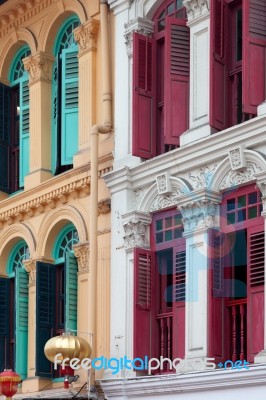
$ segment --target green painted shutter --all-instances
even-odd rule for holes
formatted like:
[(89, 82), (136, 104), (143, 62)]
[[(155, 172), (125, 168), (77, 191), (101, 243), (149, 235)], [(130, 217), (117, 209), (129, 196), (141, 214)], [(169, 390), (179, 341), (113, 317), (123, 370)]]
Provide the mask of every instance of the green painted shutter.
[(78, 266), (77, 261), (75, 257), (72, 253), (66, 253), (65, 272), (65, 329), (66, 328), (76, 331), (77, 329), (77, 280)]
[(9, 364), (8, 354), (7, 351), (9, 339), (9, 314), (10, 316), (9, 309), (9, 279), (5, 278), (0, 278), (0, 317), (1, 315), (0, 322), (0, 371), (3, 371)]
[(73, 155), (78, 151), (78, 70), (77, 45), (68, 49), (64, 49), (62, 52), (62, 102), (61, 119), (62, 129), (61, 158), (61, 165), (66, 165), (73, 164)]
[(36, 291), (37, 308), (36, 311), (36, 375), (42, 377), (52, 377), (53, 369), (52, 371), (53, 366), (47, 359), (44, 354), (44, 347), (47, 341), (54, 335), (55, 315), (55, 294), (56, 272), (55, 265), (39, 262), (37, 262)]
[(30, 124), (29, 115), (29, 89), (27, 76), (21, 80), (20, 85), (20, 144), (20, 156), (19, 160), (20, 164), (19, 169), (19, 183), (20, 187), (24, 187), (24, 178), (29, 172), (29, 122)]
[(57, 57), (53, 67), (52, 95), (52, 146), (51, 150), (52, 154), (52, 170), (55, 174), (56, 169), (59, 165), (60, 158), (58, 152), (60, 147), (60, 143), (61, 139), (59, 140), (61, 133), (60, 125), (59, 121), (60, 109), (59, 83), (60, 77), (60, 68), (59, 57)]
[(15, 273), (15, 304), (16, 310), (15, 333), (15, 359), (16, 371), (24, 380), (27, 376), (27, 365), (28, 343), (28, 275), (24, 268), (16, 268)]
[(10, 88), (7, 86), (0, 83), (0, 172), (1, 170), (0, 177), (0, 190), (2, 191), (9, 192), (9, 155), (10, 133)]

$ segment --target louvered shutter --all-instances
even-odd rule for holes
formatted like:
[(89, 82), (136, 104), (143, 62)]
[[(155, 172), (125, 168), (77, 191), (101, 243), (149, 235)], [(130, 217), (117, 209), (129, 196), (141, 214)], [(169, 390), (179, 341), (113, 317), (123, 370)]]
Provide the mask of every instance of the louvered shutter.
[(69, 48), (62, 51), (62, 96), (61, 125), (62, 129), (61, 144), (61, 165), (66, 165), (73, 164), (73, 156), (78, 150), (78, 60), (77, 55), (78, 53), (77, 46)]
[(60, 102), (61, 96), (59, 92), (59, 83), (61, 79), (60, 63), (59, 56), (57, 56), (53, 68), (52, 103), (52, 162), (52, 170), (54, 173), (59, 166), (61, 157), (61, 121), (59, 121), (59, 114), (61, 117), (60, 111), (61, 107), (60, 106)]
[(155, 316), (154, 312), (155, 294), (154, 278), (155, 270), (155, 254), (151, 251), (143, 249), (135, 248), (134, 253), (134, 357), (143, 358), (146, 356), (152, 357), (154, 350), (154, 342), (153, 340), (155, 333), (153, 328), (155, 324)]
[(173, 248), (173, 324), (172, 322), (173, 330), (173, 336), (172, 340), (173, 346), (173, 359), (178, 357), (183, 359), (185, 356), (185, 312), (186, 290), (186, 247), (185, 240), (180, 240), (179, 245)]
[(10, 104), (10, 88), (4, 84), (0, 83), (0, 172), (1, 170), (0, 179), (0, 190), (2, 191), (9, 192), (10, 186), (9, 178), (10, 174), (9, 165), (9, 161), (10, 153), (9, 155), (10, 135), (10, 115), (11, 111)]
[(248, 336), (247, 347), (248, 361), (253, 362), (255, 355), (264, 349), (264, 272), (265, 256), (264, 252), (265, 244), (265, 236), (263, 224), (256, 226), (248, 229), (248, 235), (247, 239), (248, 247), (248, 266), (247, 270), (248, 278), (248, 287), (247, 316), (247, 324)]
[(156, 154), (156, 138), (154, 104), (155, 99), (154, 97), (155, 75), (154, 44), (153, 40), (137, 33), (134, 33), (133, 38), (133, 127), (132, 150), (132, 154), (146, 159), (153, 158)]
[(29, 83), (27, 77), (28, 73), (26, 73), (20, 83), (20, 141), (19, 174), (19, 183), (20, 187), (24, 187), (24, 178), (29, 172), (29, 131), (30, 125), (29, 127), (30, 122), (29, 97)]
[(224, 130), (227, 126), (227, 80), (227, 50), (225, 41), (226, 37), (225, 33), (227, 28), (228, 10), (225, 0), (211, 0), (210, 19), (210, 125), (217, 130)]
[(266, 98), (265, 87), (266, 54), (266, 4), (264, 0), (243, 0), (243, 47), (244, 51), (243, 56), (243, 109), (245, 113), (257, 114), (257, 106), (263, 102)]
[(165, 80), (165, 140), (165, 144), (175, 145), (179, 145), (179, 138), (181, 134), (188, 130), (189, 108), (189, 54), (190, 32), (185, 20), (180, 20), (173, 18), (168, 18), (166, 24), (165, 43), (166, 61), (164, 78)]
[(65, 327), (75, 331), (77, 330), (77, 284), (78, 286), (77, 280), (78, 266), (77, 261), (75, 257), (72, 253), (66, 253), (65, 268)]
[(0, 371), (3, 371), (9, 365), (8, 350), (7, 352), (8, 347), (9, 337), (9, 318), (10, 314), (9, 305), (9, 290), (10, 284), (9, 279), (5, 278), (0, 278), (0, 316), (1, 314), (0, 323)]
[(16, 371), (24, 380), (27, 376), (27, 366), (28, 344), (28, 275), (24, 268), (16, 268), (15, 273), (15, 307), (16, 311), (15, 330), (15, 351), (16, 367)]
[(55, 315), (55, 293), (56, 271), (54, 265), (40, 262), (37, 262), (36, 291), (37, 304), (36, 311), (36, 375), (43, 377), (52, 377), (53, 366), (47, 359), (44, 354), (44, 347), (47, 341), (54, 335)]

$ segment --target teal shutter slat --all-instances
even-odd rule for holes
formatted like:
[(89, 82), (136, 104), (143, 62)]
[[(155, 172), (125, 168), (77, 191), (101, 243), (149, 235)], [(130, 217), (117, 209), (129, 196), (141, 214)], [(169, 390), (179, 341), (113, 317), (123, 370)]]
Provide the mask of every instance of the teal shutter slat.
[(16, 371), (24, 380), (27, 376), (27, 365), (28, 343), (28, 275), (24, 268), (16, 268), (15, 273), (15, 300), (16, 310), (15, 333), (15, 349)]
[(20, 85), (21, 85), (20, 90), (20, 114), (21, 112), (20, 119), (20, 154), (19, 183), (20, 187), (24, 187), (24, 178), (29, 172), (29, 125), (30, 121), (29, 116), (29, 91), (28, 80), (26, 76), (25, 78), (21, 80)]
[(8, 350), (9, 334), (9, 314), (10, 316), (9, 307), (9, 289), (10, 285), (9, 279), (5, 278), (0, 278), (0, 316), (1, 314), (0, 323), (0, 371), (2, 372), (9, 364), (8, 353), (7, 348)]
[(60, 110), (59, 101), (60, 101), (59, 90), (60, 69), (59, 64), (59, 57), (57, 57), (53, 67), (53, 71), (52, 92), (52, 146), (51, 150), (52, 154), (52, 169), (53, 173), (54, 173), (59, 164), (58, 150), (59, 146), (59, 142), (58, 138), (59, 134), (61, 135), (60, 129), (60, 124), (58, 124), (58, 119), (60, 114)]
[(78, 151), (78, 70), (77, 45), (68, 49), (64, 49), (62, 52), (62, 132), (61, 155), (61, 164), (66, 165), (73, 164), (73, 155)]
[(36, 375), (42, 377), (47, 377), (51, 378), (53, 372), (51, 363), (47, 359), (44, 354), (44, 347), (46, 343), (54, 334), (53, 330), (55, 323), (55, 294), (56, 272), (54, 265), (40, 262), (37, 262), (36, 291), (37, 304), (36, 311)]
[(74, 255), (70, 252), (66, 253), (65, 272), (65, 328), (76, 331), (77, 329), (77, 278), (78, 268), (77, 261)]
[(9, 192), (9, 155), (10, 133), (10, 88), (7, 86), (0, 83), (0, 172), (1, 170), (0, 177), (0, 190), (2, 191)]

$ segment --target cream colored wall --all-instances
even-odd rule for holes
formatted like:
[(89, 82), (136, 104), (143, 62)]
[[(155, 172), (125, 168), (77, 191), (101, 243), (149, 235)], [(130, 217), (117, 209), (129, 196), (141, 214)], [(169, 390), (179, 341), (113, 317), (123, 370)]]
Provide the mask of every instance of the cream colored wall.
[[(36, 261), (41, 260), (53, 262), (52, 249), (57, 235), (66, 223), (72, 222), (77, 229), (80, 241), (75, 250), (78, 261), (78, 329), (85, 332), (91, 324), (88, 312), (88, 283), (90, 278), (89, 253), (90, 165), (90, 143), (89, 128), (96, 123), (102, 123), (102, 110), (101, 39), (99, 25), (99, 0), (39, 0), (23, 1), (10, 0), (0, 7), (1, 24), (0, 29), (0, 81), (8, 84), (8, 73), (13, 57), (20, 46), (26, 43), (31, 47), (31, 56), (26, 59), (24, 64), (30, 75), (30, 173), (25, 179), (25, 190), (9, 198), (0, 191), (0, 274), (5, 275), (8, 256), (15, 243), (23, 238), (29, 246), (31, 259), (24, 263), (29, 275), (29, 318), (28, 373), (29, 380), (23, 381), (23, 391), (28, 392), (39, 390), (47, 385), (47, 381), (35, 378), (36, 266)], [(51, 117), (51, 79), (53, 58), (52, 49), (56, 35), (63, 21), (72, 14), (77, 14), (81, 21), (81, 27), (77, 28), (75, 36), (79, 46), (79, 152), (74, 158), (74, 168), (66, 173), (53, 177), (51, 173), (51, 155), (50, 151), (51, 135), (50, 121)], [(101, 177), (99, 181), (98, 253), (97, 300), (97, 327), (96, 336), (97, 356), (109, 357), (109, 310), (110, 280), (109, 276), (110, 264), (110, 207), (109, 192)], [(113, 135), (109, 134), (99, 139), (99, 175), (112, 170)], [(79, 334), (87, 339), (87, 334)], [(87, 379), (84, 374), (81, 379)]]

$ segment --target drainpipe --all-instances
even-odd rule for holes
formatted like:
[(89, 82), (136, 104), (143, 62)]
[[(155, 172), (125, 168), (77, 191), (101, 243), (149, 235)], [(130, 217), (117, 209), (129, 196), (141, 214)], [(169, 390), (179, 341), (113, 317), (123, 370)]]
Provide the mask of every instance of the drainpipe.
[(103, 115), (104, 119), (102, 124), (92, 126), (90, 134), (91, 138), (91, 178), (90, 201), (90, 241), (89, 280), (89, 295), (88, 314), (91, 319), (91, 331), (94, 335), (93, 336), (92, 351), (93, 349), (92, 357), (96, 357), (96, 338), (97, 316), (96, 310), (97, 308), (97, 275), (98, 245), (97, 235), (98, 227), (98, 140), (99, 134), (110, 134), (111, 132), (112, 121), (111, 110), (111, 83), (110, 70), (109, 41), (108, 5), (107, 0), (100, 0), (100, 21), (102, 48), (102, 76), (103, 92), (102, 96), (103, 102)]

